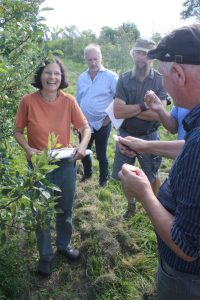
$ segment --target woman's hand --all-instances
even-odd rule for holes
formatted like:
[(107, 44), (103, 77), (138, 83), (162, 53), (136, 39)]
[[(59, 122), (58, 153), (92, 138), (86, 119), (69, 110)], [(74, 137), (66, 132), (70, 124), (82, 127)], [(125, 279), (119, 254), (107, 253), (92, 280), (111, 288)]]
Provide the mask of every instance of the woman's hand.
[(24, 137), (23, 132), (24, 134), (24, 130), (23, 128), (19, 128), (15, 126), (14, 128), (14, 132), (13, 133), (16, 140), (21, 146), (23, 148), (26, 153), (27, 160), (31, 160), (31, 159), (33, 155), (33, 154), (37, 153), (41, 153), (41, 151), (37, 149), (30, 147), (27, 142), (25, 138)]
[(72, 156), (73, 160), (78, 160), (84, 158), (86, 154), (86, 148), (83, 146), (79, 145), (75, 150)]
[(26, 150), (26, 154), (27, 160), (31, 160), (32, 156), (35, 154), (40, 154), (42, 151), (39, 150), (34, 148), (28, 147)]

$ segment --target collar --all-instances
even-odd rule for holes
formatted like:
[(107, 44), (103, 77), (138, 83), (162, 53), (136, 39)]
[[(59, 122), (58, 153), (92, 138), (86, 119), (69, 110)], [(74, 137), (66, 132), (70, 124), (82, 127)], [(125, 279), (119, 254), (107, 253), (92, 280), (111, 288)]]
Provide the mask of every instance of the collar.
[(189, 112), (186, 116), (183, 121), (183, 126), (185, 131), (188, 132), (194, 128), (198, 127), (199, 125), (200, 127), (200, 104), (198, 105)]
[[(100, 72), (104, 72), (106, 69), (102, 64), (97, 73)], [(87, 70), (88, 74), (89, 72), (89, 67)]]

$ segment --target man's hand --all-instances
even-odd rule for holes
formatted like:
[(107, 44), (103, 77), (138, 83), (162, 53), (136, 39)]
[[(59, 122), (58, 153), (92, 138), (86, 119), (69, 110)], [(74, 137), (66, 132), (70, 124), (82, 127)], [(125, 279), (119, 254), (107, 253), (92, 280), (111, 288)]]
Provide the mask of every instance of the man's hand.
[(124, 193), (127, 199), (133, 199), (134, 197), (138, 200), (142, 202), (142, 199), (147, 199), (148, 195), (153, 193), (152, 190), (150, 183), (147, 177), (144, 172), (140, 169), (136, 167), (136, 172), (132, 172), (128, 164), (124, 164), (121, 170), (118, 174), (119, 177), (122, 183), (122, 188), (123, 186)]
[(124, 138), (120, 136), (118, 138), (118, 143), (120, 151), (123, 155), (125, 155), (129, 157), (134, 157), (136, 156), (136, 152), (141, 153), (145, 152), (145, 151), (148, 146), (148, 142), (144, 140), (130, 136), (128, 136)]
[(150, 90), (148, 91), (147, 91), (144, 97), (144, 100), (148, 107), (150, 109), (155, 112), (159, 114), (159, 112), (164, 111), (162, 110), (166, 110), (165, 109), (163, 105), (162, 102), (159, 98), (154, 92), (155, 91)]

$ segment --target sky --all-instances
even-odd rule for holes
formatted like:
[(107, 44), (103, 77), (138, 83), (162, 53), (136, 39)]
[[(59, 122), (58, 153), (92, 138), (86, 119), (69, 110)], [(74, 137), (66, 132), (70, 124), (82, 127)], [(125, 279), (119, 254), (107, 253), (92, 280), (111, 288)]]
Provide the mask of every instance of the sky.
[(180, 14), (184, 0), (115, 0), (103, 0), (99, 1), (91, 0), (46, 0), (41, 7), (51, 7), (55, 10), (41, 13), (42, 16), (46, 19), (45, 24), (51, 28), (56, 27), (68, 27), (75, 24), (80, 31), (91, 29), (98, 36), (103, 26), (108, 26), (114, 29), (121, 25), (128, 22), (135, 24), (140, 32), (141, 37), (147, 38), (152, 36), (152, 34), (157, 32), (161, 34), (162, 36), (174, 29), (181, 26), (194, 23), (194, 18), (191, 18), (185, 21), (180, 21)]

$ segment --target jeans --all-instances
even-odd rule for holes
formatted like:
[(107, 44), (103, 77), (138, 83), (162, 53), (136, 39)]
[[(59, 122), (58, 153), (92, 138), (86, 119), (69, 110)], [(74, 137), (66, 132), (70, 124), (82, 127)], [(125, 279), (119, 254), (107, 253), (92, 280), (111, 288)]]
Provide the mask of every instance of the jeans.
[[(61, 208), (62, 212), (56, 214), (56, 245), (58, 249), (62, 251), (66, 250), (69, 245), (70, 247), (72, 232), (72, 210), (74, 197), (75, 193), (76, 173), (76, 169), (73, 161), (67, 158), (55, 163), (60, 166), (59, 167), (46, 175), (49, 181), (58, 186), (61, 190), (61, 192), (54, 191), (54, 195), (60, 196), (57, 201), (56, 207)], [(50, 221), (49, 219), (48, 226), (45, 230), (39, 227), (36, 229), (36, 233), (37, 245), (40, 256), (40, 260), (46, 261), (50, 261), (53, 259), (54, 255), (53, 249), (51, 244)]]
[[(109, 125), (103, 126), (98, 130), (94, 130), (92, 134), (87, 148), (91, 150), (94, 141), (96, 142), (95, 143), (97, 159), (99, 162), (99, 171), (100, 175), (99, 176), (99, 180), (100, 182), (108, 180), (109, 176), (109, 172), (108, 167), (109, 166), (107, 156), (107, 149), (108, 141), (111, 129), (111, 123), (107, 124)], [(84, 175), (89, 177), (92, 173), (92, 159), (90, 155), (86, 155), (82, 160), (84, 171)]]
[(158, 266), (157, 277), (157, 288), (158, 300), (199, 300), (200, 298), (200, 276), (184, 273), (179, 272), (175, 270), (168, 265), (167, 266), (166, 262), (162, 259), (161, 258)]

